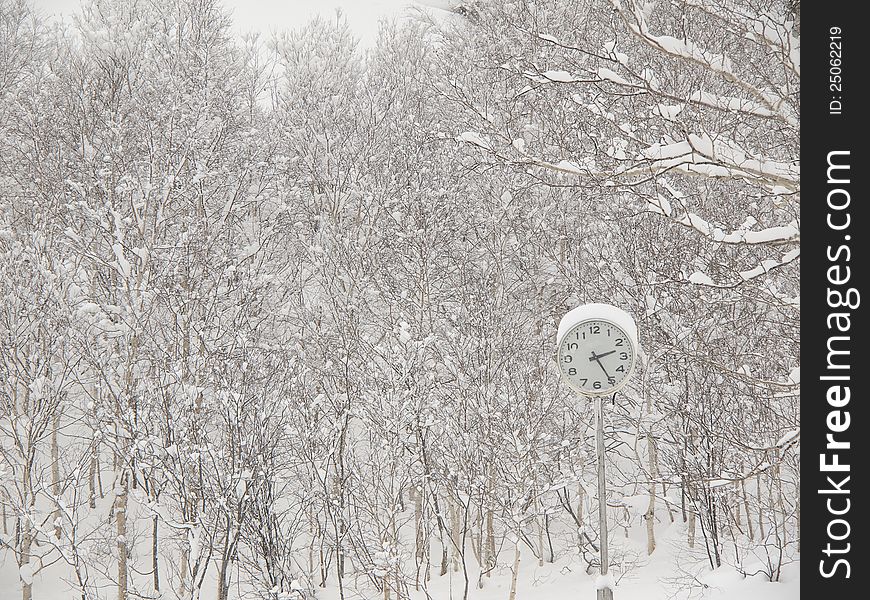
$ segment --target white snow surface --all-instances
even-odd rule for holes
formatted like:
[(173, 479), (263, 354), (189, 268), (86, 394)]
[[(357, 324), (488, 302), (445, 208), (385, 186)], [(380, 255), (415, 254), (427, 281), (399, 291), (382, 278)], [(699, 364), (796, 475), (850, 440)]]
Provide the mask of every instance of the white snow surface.
[(19, 576), (22, 582), (27, 585), (32, 585), (34, 578), (34, 572), (35, 570), (33, 564), (24, 564), (19, 569)]
[[(637, 519), (629, 529), (628, 536), (614, 535), (610, 571), (604, 578), (594, 572), (587, 575), (583, 561), (568, 552), (559, 552), (554, 562), (541, 565), (526, 547), (522, 546), (515, 600), (560, 600), (595, 599), (597, 589), (609, 584), (617, 600), (670, 600), (677, 597), (677, 586), (693, 578), (705, 587), (703, 600), (798, 600), (800, 593), (799, 561), (785, 562), (779, 582), (770, 582), (761, 574), (746, 576), (730, 565), (710, 570), (701, 549), (691, 556), (677, 548), (685, 543), (686, 527), (678, 518), (674, 524), (665, 517), (656, 527), (657, 548), (651, 556), (646, 555), (645, 525)], [(76, 597), (73, 572), (61, 561), (33, 574), (33, 598), (39, 600), (66, 600)], [(477, 566), (472, 557), (469, 562), (471, 580), (468, 590), (468, 600), (507, 600), (510, 591), (512, 575), (510, 565), (501, 565), (488, 577), (482, 577), (483, 587), (477, 588)], [(450, 570), (442, 577), (434, 566), (425, 588), (415, 592), (413, 584), (408, 589), (408, 600), (446, 600), (463, 597), (463, 575)], [(30, 577), (31, 566), (21, 569), (9, 560), (0, 565), (0, 598), (21, 598), (21, 575)], [(345, 598), (382, 598), (377, 592), (365, 587), (366, 578), (358, 571), (359, 578), (346, 578)], [(206, 574), (201, 596), (201, 600), (213, 600), (216, 596), (216, 570), (213, 565)], [(317, 589), (316, 600), (337, 600), (341, 597), (334, 577), (330, 577), (327, 587)], [(138, 537), (136, 555), (149, 556), (148, 535)], [(294, 580), (290, 587), (298, 590), (307, 589), (305, 580)], [(502, 561), (513, 557), (511, 546), (502, 550)], [(168, 575), (171, 571), (170, 563), (162, 563), (161, 575)], [(149, 589), (145, 579), (138, 578), (136, 583), (143, 589)], [(111, 597), (111, 583), (105, 582), (107, 586), (102, 597)], [(175, 596), (170, 591), (155, 597), (168, 599)], [(744, 570), (753, 574), (752, 564), (745, 564)], [(234, 587), (229, 599), (235, 600), (238, 596)], [(624, 564), (619, 560), (620, 555), (627, 558)], [(108, 511), (109, 503), (101, 507)]]
[(563, 70), (550, 70), (543, 73), (544, 77), (554, 82), (569, 83), (573, 82), (578, 81), (575, 77), (568, 72)]
[(474, 145), (488, 150), (492, 149), (489, 143), (483, 139), (479, 133), (471, 131), (467, 131), (460, 134), (456, 139), (458, 141)]
[(621, 85), (631, 85), (628, 81), (613, 71), (604, 67), (600, 67), (597, 71), (598, 77), (602, 79), (608, 80)]
[(615, 581), (611, 572), (609, 572), (606, 574), (600, 575), (596, 578), (595, 585), (596, 590), (609, 589), (615, 589)]
[(777, 447), (781, 447), (790, 442), (794, 439), (800, 435), (800, 429), (797, 429), (790, 431), (781, 437), (775, 444)]

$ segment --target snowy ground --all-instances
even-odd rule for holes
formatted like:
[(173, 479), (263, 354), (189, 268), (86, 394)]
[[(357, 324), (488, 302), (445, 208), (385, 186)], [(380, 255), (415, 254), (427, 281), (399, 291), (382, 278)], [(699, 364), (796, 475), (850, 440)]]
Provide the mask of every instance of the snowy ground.
[[(706, 566), (702, 549), (694, 556), (676, 555), (675, 549), (684, 546), (685, 528), (681, 523), (662, 525), (658, 532), (658, 547), (652, 557), (645, 556), (645, 541), (640, 527), (631, 528), (629, 537), (612, 540), (618, 550), (614, 556), (632, 556), (625, 568), (617, 562), (612, 570), (617, 582), (614, 594), (615, 600), (664, 600), (672, 598), (705, 598), (711, 600), (797, 600), (800, 596), (799, 562), (794, 562), (784, 567), (780, 583), (770, 583), (761, 575), (746, 578), (729, 566), (712, 571)], [(555, 562), (540, 566), (537, 559), (522, 554), (517, 582), (516, 600), (571, 600), (595, 598), (596, 575), (587, 575), (580, 560), (565, 556)], [(491, 578), (484, 578), (484, 588), (478, 589), (476, 567), (468, 570), (470, 579), (468, 600), (508, 600), (511, 586), (511, 564), (501, 564)], [(61, 564), (47, 568), (34, 578), (33, 600), (66, 600), (74, 597), (74, 590), (64, 579), (69, 576)], [(462, 572), (450, 571), (443, 577), (433, 576), (424, 590), (415, 591), (411, 587), (411, 600), (458, 600), (463, 598), (464, 580)], [(21, 597), (20, 583), (10, 553), (0, 554), (0, 600), (10, 600)], [(354, 590), (351, 576), (345, 590), (345, 599), (381, 599), (384, 595), (369, 588)], [(333, 581), (329, 588), (317, 590), (317, 600), (337, 600), (341, 597)], [(214, 589), (207, 581), (201, 598), (209, 600), (215, 597)], [(508, 548), (499, 563), (510, 563), (514, 552)], [(103, 592), (105, 598), (115, 598), (110, 584)], [(170, 598), (175, 596), (170, 594), (161, 597)], [(698, 578), (691, 587), (693, 577)]]

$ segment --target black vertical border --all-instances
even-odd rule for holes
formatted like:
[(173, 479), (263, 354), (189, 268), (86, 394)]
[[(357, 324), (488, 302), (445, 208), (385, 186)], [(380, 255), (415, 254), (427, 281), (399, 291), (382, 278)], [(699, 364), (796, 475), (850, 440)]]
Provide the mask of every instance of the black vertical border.
[[(867, 237), (870, 231), (866, 208), (867, 144), (865, 113), (868, 109), (868, 24), (859, 14), (862, 2), (812, 2), (804, 6), (800, 25), (802, 76), (801, 161), (802, 183), (807, 183), (801, 206), (802, 235), (801, 254), (802, 433), (801, 550), (801, 592), (807, 598), (855, 599), (866, 597), (870, 576), (868, 561), (867, 501), (870, 425), (868, 421), (866, 380), (870, 375), (867, 352), (861, 350), (866, 342), (866, 305)], [(827, 393), (834, 382), (820, 378), (836, 373), (828, 368), (828, 340), (833, 335), (848, 336), (849, 369), (835, 372), (839, 375), (848, 374), (849, 381), (836, 382), (850, 387), (850, 402), (838, 409), (828, 404)], [(829, 412), (833, 410), (849, 411), (849, 429), (835, 434), (837, 441), (849, 441), (850, 447), (844, 450), (826, 450)], [(836, 224), (843, 224), (846, 211), (850, 215), (849, 228), (837, 231), (828, 226), (828, 194), (834, 187), (849, 191), (849, 207), (831, 216)], [(849, 184), (830, 184), (827, 173), (829, 152), (849, 151), (847, 160), (840, 154), (837, 161), (849, 163)], [(862, 295), (858, 308), (832, 308), (828, 301), (829, 289), (844, 292), (853, 287)], [(850, 331), (846, 333), (828, 330), (828, 316), (835, 312), (850, 312)], [(835, 451), (841, 464), (849, 464), (849, 473), (821, 471), (820, 456), (825, 453), (829, 464)], [(838, 58), (836, 41), (841, 42), (840, 90), (831, 85), (836, 79), (831, 59)], [(850, 281), (836, 286), (829, 281), (829, 269), (838, 263), (841, 267), (831, 275), (842, 278), (848, 265)], [(831, 577), (823, 577), (822, 569), (829, 573), (838, 557), (849, 561), (849, 570), (841, 563)], [(830, 531), (836, 538), (848, 532), (848, 538), (838, 541), (829, 539), (829, 523), (838, 518), (849, 522), (832, 524)], [(823, 493), (833, 487), (828, 475), (849, 494)], [(826, 502), (831, 499), (833, 509), (842, 511), (849, 499), (849, 511), (840, 516), (832, 515)], [(833, 99), (843, 104), (839, 115), (830, 109)], [(850, 247), (835, 260), (830, 259), (842, 245)], [(842, 204), (846, 197), (837, 191), (833, 202)], [(827, 546), (848, 552), (826, 554)], [(839, 40), (833, 39), (832, 28), (840, 28)], [(841, 412), (834, 426), (845, 418)], [(843, 475), (851, 479), (843, 485)], [(841, 340), (838, 348), (847, 348)]]

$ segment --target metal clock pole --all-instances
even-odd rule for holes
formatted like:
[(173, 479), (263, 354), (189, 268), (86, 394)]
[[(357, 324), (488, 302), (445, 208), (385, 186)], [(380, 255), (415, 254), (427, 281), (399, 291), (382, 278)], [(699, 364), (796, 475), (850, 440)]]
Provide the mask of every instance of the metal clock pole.
[(556, 339), (557, 351), (555, 357), (562, 379), (569, 387), (582, 396), (593, 399), (596, 424), (596, 449), (598, 473), (600, 566), (600, 573), (597, 585), (597, 600), (613, 600), (614, 594), (610, 580), (609, 569), (604, 431), (603, 398), (608, 395), (615, 401), (616, 392), (626, 385), (633, 371), (638, 353), (638, 339), (636, 323), (630, 314), (611, 304), (591, 303), (576, 307), (564, 315), (559, 323)]
[[(595, 396), (596, 424), (596, 440), (598, 468), (598, 480), (600, 543), (600, 560), (601, 564), (600, 571), (602, 579), (607, 576), (609, 567), (608, 546), (608, 532), (606, 508), (605, 457), (603, 413), (603, 401), (602, 396)], [(597, 590), (597, 600), (613, 600), (613, 591), (610, 586), (607, 586)]]

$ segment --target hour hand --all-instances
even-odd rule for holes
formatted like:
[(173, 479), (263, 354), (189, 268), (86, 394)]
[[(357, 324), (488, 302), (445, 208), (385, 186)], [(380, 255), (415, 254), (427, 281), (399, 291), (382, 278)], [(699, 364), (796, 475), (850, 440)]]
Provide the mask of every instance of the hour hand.
[(616, 352), (616, 350), (612, 350), (604, 353), (600, 355), (596, 355), (593, 351), (592, 355), (589, 359), (590, 362), (595, 361), (599, 359), (614, 353)]

